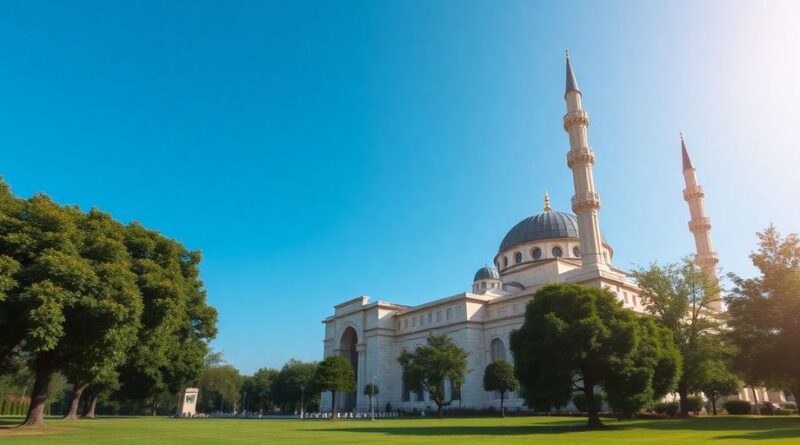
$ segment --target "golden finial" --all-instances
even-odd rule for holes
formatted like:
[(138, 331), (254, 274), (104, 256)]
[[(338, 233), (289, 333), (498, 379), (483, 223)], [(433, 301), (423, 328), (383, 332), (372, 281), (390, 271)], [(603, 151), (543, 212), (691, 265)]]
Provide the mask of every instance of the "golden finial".
[(548, 193), (549, 192), (545, 191), (544, 200), (545, 204), (544, 211), (547, 212), (551, 212), (552, 210), (550, 202), (550, 198)]

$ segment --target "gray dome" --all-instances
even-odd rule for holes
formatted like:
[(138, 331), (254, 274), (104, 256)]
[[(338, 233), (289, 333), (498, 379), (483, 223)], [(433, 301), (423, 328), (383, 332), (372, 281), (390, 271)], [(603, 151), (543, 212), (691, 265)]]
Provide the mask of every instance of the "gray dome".
[(495, 268), (491, 267), (483, 267), (477, 271), (474, 277), (474, 281), (484, 280), (489, 279), (499, 280), (500, 278), (499, 272)]
[(506, 235), (500, 244), (499, 251), (503, 252), (516, 245), (536, 240), (567, 238), (579, 239), (578, 223), (575, 215), (563, 212), (547, 211), (527, 218), (521, 221), (512, 228)]

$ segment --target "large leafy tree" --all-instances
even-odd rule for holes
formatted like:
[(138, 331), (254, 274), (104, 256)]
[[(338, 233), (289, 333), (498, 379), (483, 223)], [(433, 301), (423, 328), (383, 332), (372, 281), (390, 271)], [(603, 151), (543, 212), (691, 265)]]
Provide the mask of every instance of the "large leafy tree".
[(500, 394), (500, 413), (501, 417), (505, 417), (504, 404), (504, 400), (506, 392), (518, 390), (519, 386), (519, 382), (516, 377), (514, 367), (511, 363), (505, 360), (496, 360), (485, 367), (483, 383), (485, 391), (498, 391)]
[(75, 207), (61, 207), (42, 194), (6, 206), (0, 217), (0, 252), (12, 259), (16, 269), (13, 275), (14, 286), (6, 291), (1, 312), (5, 328), (0, 343), (6, 356), (11, 351), (19, 351), (28, 358), (35, 377), (31, 395), (31, 403), (24, 425), (37, 426), (42, 423), (49, 384), (55, 372), (60, 371), (70, 374), (80, 368), (85, 375), (95, 375), (113, 368), (125, 353), (135, 333), (142, 307), (140, 296), (132, 282), (124, 247), (118, 242), (121, 226), (99, 211), (84, 213)]
[(216, 310), (207, 304), (203, 284), (199, 277), (200, 252), (187, 250), (182, 244), (133, 222), (127, 228), (124, 241), (131, 257), (132, 267), (144, 304), (141, 325), (135, 344), (124, 363), (119, 367), (120, 377), (119, 397), (130, 400), (151, 401), (151, 414), (156, 415), (158, 398), (166, 394), (177, 394), (187, 385), (196, 381), (204, 364), (204, 359), (208, 351), (208, 341), (216, 335)]
[(539, 290), (527, 306), (523, 325), (511, 334), (511, 349), (515, 359), (516, 374), (521, 384), (523, 396), (529, 406), (536, 410), (545, 411), (567, 405), (574, 391), (581, 391), (585, 394), (589, 428), (603, 427), (599, 417), (599, 407), (594, 397), (596, 386), (602, 386), (611, 404), (623, 414), (629, 415), (639, 409), (675, 380), (680, 359), (668, 332), (622, 306), (609, 290), (577, 284), (556, 284), (546, 286)]
[(739, 350), (733, 365), (747, 384), (762, 382), (777, 388), (789, 388), (796, 397), (800, 396), (800, 311), (800, 238), (794, 233), (783, 238), (773, 225), (758, 234), (760, 248), (749, 256), (761, 275), (747, 279), (731, 275), (735, 287), (727, 301), (731, 339)]
[(652, 265), (648, 268), (636, 271), (633, 275), (643, 292), (642, 297), (646, 310), (658, 323), (671, 331), (676, 345), (682, 356), (682, 372), (676, 388), (680, 398), (680, 413), (683, 418), (689, 415), (689, 397), (693, 392), (700, 391), (709, 367), (718, 366), (724, 349), (721, 334), (720, 314), (710, 307), (719, 299), (719, 284), (711, 281), (693, 261), (685, 258), (681, 264)]
[(290, 411), (297, 409), (300, 405), (302, 401), (305, 406), (301, 407), (304, 411), (308, 411), (307, 407), (315, 406), (319, 406), (319, 393), (313, 390), (313, 381), (319, 364), (315, 362), (305, 362), (294, 359), (290, 359), (282, 368), (274, 379), (271, 386), (271, 395), (273, 402), (283, 410)]
[(445, 380), (449, 380), (455, 388), (462, 387), (468, 370), (467, 365), (468, 353), (457, 345), (449, 336), (431, 334), (427, 339), (427, 343), (418, 347), (414, 352), (403, 351), (398, 359), (403, 369), (403, 379), (408, 388), (413, 391), (426, 391), (437, 406), (437, 414), (440, 419), (443, 415), (443, 408), (452, 403), (452, 398), (447, 401), (445, 391)]
[(353, 368), (347, 359), (341, 356), (328, 356), (319, 364), (314, 375), (313, 384), (316, 389), (321, 392), (330, 391), (332, 403), (331, 407), (332, 415), (331, 419), (336, 419), (336, 396), (337, 392), (351, 392), (355, 390), (355, 376)]

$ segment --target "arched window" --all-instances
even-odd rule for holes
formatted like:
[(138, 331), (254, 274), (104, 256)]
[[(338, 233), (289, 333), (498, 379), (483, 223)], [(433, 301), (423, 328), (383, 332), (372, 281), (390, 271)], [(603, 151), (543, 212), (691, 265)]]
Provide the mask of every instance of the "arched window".
[(492, 361), (502, 360), (506, 360), (506, 356), (505, 347), (501, 339), (496, 338), (490, 343), (491, 357)]
[(505, 257), (504, 255), (503, 262), (503, 267), (507, 267), (508, 265), (508, 257)]
[(520, 264), (522, 261), (523, 257), (521, 252), (515, 252), (515, 262), (516, 264)]
[(580, 256), (580, 249), (578, 246), (574, 246), (576, 247), (573, 247), (573, 255), (575, 258), (579, 258)]

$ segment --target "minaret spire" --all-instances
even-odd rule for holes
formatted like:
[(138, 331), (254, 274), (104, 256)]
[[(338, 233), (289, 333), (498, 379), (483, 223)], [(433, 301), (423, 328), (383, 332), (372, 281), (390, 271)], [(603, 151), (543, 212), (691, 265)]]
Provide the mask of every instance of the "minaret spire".
[[(704, 195), (703, 188), (697, 184), (696, 171), (687, 152), (684, 136), (681, 132), (681, 146), (683, 162), (683, 172), (686, 188), (683, 193), (685, 199), (688, 204), (691, 218), (688, 225), (690, 231), (694, 236), (696, 248), (696, 261), (706, 275), (708, 279), (715, 283), (719, 282), (717, 267), (719, 261), (717, 253), (713, 249), (711, 238), (711, 223), (705, 212), (703, 199)], [(722, 304), (718, 297), (709, 306), (717, 310), (722, 310)]]
[(566, 64), (566, 88), (565, 95), (570, 92), (576, 92), (580, 93), (577, 81), (572, 68), (569, 55), (569, 49), (565, 50)]
[(692, 169), (694, 168), (690, 157), (686, 148), (683, 132), (681, 132), (680, 135), (682, 150), (682, 154), (683, 170)]
[(563, 119), (564, 128), (569, 135), (570, 150), (567, 155), (567, 163), (573, 174), (575, 194), (572, 198), (572, 208), (577, 216), (580, 235), (580, 246), (583, 270), (594, 271), (601, 269), (608, 270), (608, 266), (603, 247), (599, 221), (600, 197), (595, 188), (593, 173), (593, 166), (595, 159), (595, 155), (588, 142), (588, 135), (587, 130), (589, 123), (589, 116), (582, 108), (581, 97), (570, 61), (568, 52), (566, 55), (567, 86), (565, 96), (567, 112)]

